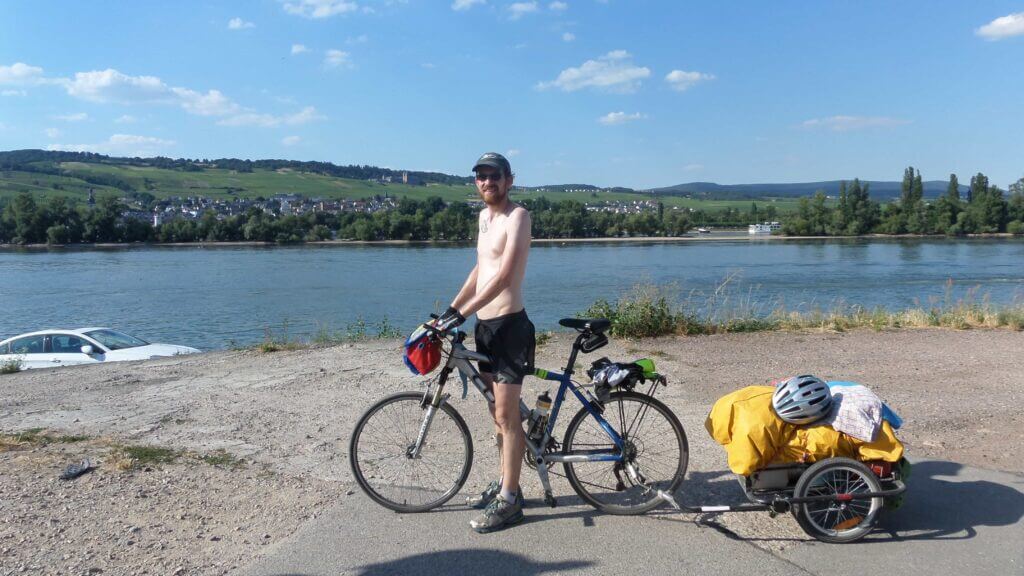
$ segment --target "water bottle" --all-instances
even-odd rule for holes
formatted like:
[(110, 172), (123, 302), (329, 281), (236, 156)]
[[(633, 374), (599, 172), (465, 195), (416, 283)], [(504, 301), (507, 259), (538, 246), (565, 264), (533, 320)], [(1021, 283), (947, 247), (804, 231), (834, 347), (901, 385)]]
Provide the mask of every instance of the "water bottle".
[(547, 421), (552, 403), (552, 400), (545, 390), (537, 399), (535, 408), (531, 414), (529, 436), (532, 440), (538, 441), (542, 439), (544, 434)]

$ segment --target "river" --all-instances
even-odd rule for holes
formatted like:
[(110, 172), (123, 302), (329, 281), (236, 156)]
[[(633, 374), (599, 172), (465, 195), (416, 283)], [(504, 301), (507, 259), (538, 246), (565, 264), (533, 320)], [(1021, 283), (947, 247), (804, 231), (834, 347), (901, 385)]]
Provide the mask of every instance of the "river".
[[(261, 342), (269, 328), (275, 336), (307, 337), (321, 330), (344, 333), (361, 318), (373, 334), (373, 325), (385, 318), (404, 334), (431, 311), (444, 309), (468, 274), (476, 254), (472, 246), (406, 245), (330, 245), (283, 247), (241, 246), (164, 246), (0, 251), (0, 339), (28, 331), (54, 327), (112, 326), (148, 340), (215, 349)], [(1004, 238), (966, 239), (891, 239), (754, 240), (740, 239), (676, 242), (537, 242), (531, 249), (525, 292), (527, 310), (540, 330), (555, 329), (559, 318), (576, 314), (601, 298), (614, 300), (639, 282), (670, 286), (673, 297), (698, 309), (765, 314), (781, 304), (788, 310), (830, 309), (843, 303), (897, 309), (965, 298), (1002, 304), (1024, 302), (1024, 240)]]

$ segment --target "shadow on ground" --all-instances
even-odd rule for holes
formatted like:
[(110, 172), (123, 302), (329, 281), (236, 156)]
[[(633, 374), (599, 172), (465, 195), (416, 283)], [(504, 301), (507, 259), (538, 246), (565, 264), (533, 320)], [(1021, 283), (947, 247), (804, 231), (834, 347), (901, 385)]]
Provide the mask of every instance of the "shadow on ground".
[(879, 528), (873, 536), (878, 537), (880, 531), (895, 540), (936, 539), (968, 539), (976, 536), (978, 526), (997, 527), (1018, 524), (1024, 516), (1024, 477), (1017, 477), (1016, 487), (985, 480), (957, 480), (963, 466), (959, 463), (940, 461), (922, 461), (913, 465), (911, 476), (907, 482), (907, 492), (904, 506), (895, 511), (886, 511), (881, 519)]

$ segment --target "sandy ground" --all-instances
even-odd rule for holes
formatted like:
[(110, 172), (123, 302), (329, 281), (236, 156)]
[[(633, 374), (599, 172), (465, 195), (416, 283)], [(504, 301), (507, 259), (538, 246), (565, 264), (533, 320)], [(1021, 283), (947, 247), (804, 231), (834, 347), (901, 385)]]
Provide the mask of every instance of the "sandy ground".
[[(373, 401), (396, 391), (423, 388), (401, 363), (398, 341), (371, 341), (320, 349), (284, 352), (220, 352), (150, 361), (31, 371), (0, 377), (0, 429), (9, 441), (0, 453), (0, 574), (224, 574), (246, 564), (269, 545), (288, 537), (304, 522), (338, 499), (365, 497), (356, 489), (347, 465), (347, 439), (356, 419)], [(829, 333), (770, 333), (614, 342), (594, 355), (625, 361), (649, 355), (671, 382), (657, 394), (678, 414), (690, 438), (690, 469), (681, 496), (686, 503), (734, 501), (738, 493), (733, 477), (725, 471), (725, 452), (707, 436), (702, 423), (713, 400), (731, 390), (799, 372), (863, 382), (881, 395), (906, 421), (899, 435), (913, 457), (945, 459), (979, 467), (1024, 473), (1024, 364), (1024, 332), (918, 330), (914, 331)], [(484, 403), (471, 387), (468, 400), (451, 399), (473, 430), (477, 458), (464, 494), (479, 489), (494, 473), (495, 461)], [(791, 518), (750, 514), (719, 516), (712, 521), (744, 538), (774, 542), (805, 538)], [(183, 451), (177, 462), (128, 466), (117, 446), (146, 445)], [(538, 366), (562, 369), (571, 339), (558, 334), (538, 352)], [(36, 428), (51, 436), (82, 435), (88, 440), (10, 445), (10, 435)], [(57, 480), (64, 465), (88, 457), (99, 467), (74, 481)], [(528, 500), (541, 497), (534, 474), (526, 469), (523, 483)], [(222, 451), (241, 464), (205, 462), (198, 457)], [(529, 401), (548, 384), (529, 378), (523, 390)], [(555, 478), (555, 494), (570, 495), (568, 483)]]

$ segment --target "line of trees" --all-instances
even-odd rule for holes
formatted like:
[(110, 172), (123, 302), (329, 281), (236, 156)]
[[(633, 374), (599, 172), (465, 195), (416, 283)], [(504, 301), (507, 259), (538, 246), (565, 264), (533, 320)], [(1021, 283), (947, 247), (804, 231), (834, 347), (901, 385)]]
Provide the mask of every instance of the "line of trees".
[(898, 201), (880, 205), (869, 198), (868, 185), (856, 179), (850, 184), (842, 183), (837, 205), (827, 206), (825, 193), (819, 191), (813, 198), (802, 198), (796, 213), (783, 224), (782, 233), (788, 235), (813, 236), (849, 236), (873, 233), (886, 234), (942, 234), (954, 236), (967, 234), (1008, 232), (1015, 234), (1024, 234), (1024, 177), (1010, 186), (1008, 199), (1001, 189), (990, 184), (988, 179), (982, 172), (972, 177), (966, 198), (961, 198), (959, 183), (956, 174), (951, 174), (946, 194), (931, 202), (924, 201), (921, 174), (911, 166), (905, 170), (901, 188), (901, 196)]
[[(478, 213), (465, 202), (446, 204), (441, 198), (433, 197), (423, 201), (402, 198), (396, 210), (371, 213), (339, 213), (312, 212), (301, 215), (282, 215), (255, 207), (242, 214), (219, 218), (210, 210), (197, 219), (174, 218), (155, 227), (148, 221), (122, 217), (124, 206), (117, 197), (101, 196), (94, 207), (72, 206), (65, 197), (55, 196), (40, 204), (26, 191), (0, 207), (0, 243), (29, 244), (122, 243), (141, 242), (250, 241), (292, 243), (336, 238), (358, 240), (434, 240), (467, 241), (475, 239), (478, 228)], [(630, 236), (680, 236), (691, 227), (686, 211), (659, 209), (636, 214), (624, 214), (588, 211), (583, 204), (575, 201), (551, 202), (545, 199), (522, 202), (532, 213), (534, 238), (588, 238)]]

